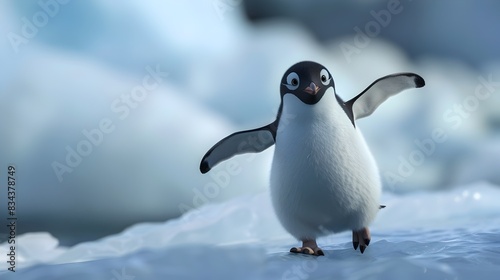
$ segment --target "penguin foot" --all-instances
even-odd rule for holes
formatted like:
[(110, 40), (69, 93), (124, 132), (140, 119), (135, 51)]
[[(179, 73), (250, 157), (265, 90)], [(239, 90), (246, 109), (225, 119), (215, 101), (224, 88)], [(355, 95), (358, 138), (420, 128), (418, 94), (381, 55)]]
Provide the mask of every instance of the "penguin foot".
[(365, 250), (369, 244), (371, 240), (370, 233), (369, 229), (366, 227), (364, 228), (356, 231), (352, 231), (352, 238), (354, 250), (355, 250), (359, 247), (361, 253), (363, 254)]
[(292, 247), (290, 250), (291, 253), (300, 253), (310, 255), (318, 256), (322, 256), (325, 254), (324, 253), (321, 248), (318, 247), (316, 241), (314, 240), (303, 240), (303, 246), (301, 247)]

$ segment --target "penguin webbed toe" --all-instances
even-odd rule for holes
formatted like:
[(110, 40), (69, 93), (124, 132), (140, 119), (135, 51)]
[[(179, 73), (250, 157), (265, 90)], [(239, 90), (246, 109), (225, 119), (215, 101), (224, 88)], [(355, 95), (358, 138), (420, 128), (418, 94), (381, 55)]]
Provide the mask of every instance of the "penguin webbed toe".
[(367, 247), (366, 245), (360, 245), (360, 248), (359, 246), (361, 254), (363, 254), (365, 250)]
[(301, 249), (296, 247), (293, 247), (290, 249), (290, 253), (300, 253), (301, 251)]
[(361, 253), (363, 254), (366, 249), (369, 245), (371, 240), (369, 229), (366, 227), (360, 230), (354, 230), (352, 231), (353, 245), (355, 251), (359, 247)]
[(324, 253), (322, 249), (317, 246), (317, 244), (315, 240), (305, 240), (307, 241), (303, 241), (302, 247), (293, 247), (290, 249), (290, 253), (301, 253), (306, 255), (319, 256), (324, 256)]
[(315, 253), (313, 249), (308, 247), (304, 247), (303, 249), (302, 247), (302, 254), (312, 255), (316, 254)]

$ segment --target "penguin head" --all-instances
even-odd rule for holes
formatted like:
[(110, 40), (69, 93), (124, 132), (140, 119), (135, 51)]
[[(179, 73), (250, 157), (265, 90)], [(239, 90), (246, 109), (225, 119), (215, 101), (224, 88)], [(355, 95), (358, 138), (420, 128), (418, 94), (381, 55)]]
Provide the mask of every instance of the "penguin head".
[(304, 61), (295, 64), (286, 71), (281, 81), (280, 93), (282, 99), (285, 94), (292, 94), (299, 98), (303, 103), (311, 105), (315, 104), (321, 100), (327, 89), (331, 87), (335, 88), (333, 79), (329, 71), (323, 66), (315, 62), (308, 61)]

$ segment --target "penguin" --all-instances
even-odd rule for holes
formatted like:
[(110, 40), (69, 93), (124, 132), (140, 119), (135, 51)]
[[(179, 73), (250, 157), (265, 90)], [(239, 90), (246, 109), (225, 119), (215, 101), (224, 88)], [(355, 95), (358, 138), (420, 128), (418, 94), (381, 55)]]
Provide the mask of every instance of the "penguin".
[(319, 237), (348, 230), (352, 231), (352, 242), (354, 249), (364, 253), (371, 240), (369, 226), (380, 209), (386, 207), (379, 204), (381, 192), (381, 183), (377, 165), (361, 133), (356, 125), (356, 120), (369, 116), (388, 98), (404, 90), (423, 87), (426, 83), (422, 77), (414, 73), (398, 73), (382, 77), (376, 80), (363, 91), (345, 103), (336, 93), (334, 80), (330, 72), (321, 64), (310, 61), (303, 61), (293, 65), (285, 72), (280, 85), (280, 94), (281, 100), (276, 119), (271, 123), (259, 128), (234, 133), (224, 138), (214, 145), (203, 157), (200, 164), (201, 173), (207, 173), (218, 163), (239, 154), (248, 153), (257, 153), (275, 145), (270, 175), (270, 190), (273, 207), (279, 222), (289, 233), (302, 243), (302, 247), (292, 247), (289, 252), (319, 256), (325, 254), (315, 241)]

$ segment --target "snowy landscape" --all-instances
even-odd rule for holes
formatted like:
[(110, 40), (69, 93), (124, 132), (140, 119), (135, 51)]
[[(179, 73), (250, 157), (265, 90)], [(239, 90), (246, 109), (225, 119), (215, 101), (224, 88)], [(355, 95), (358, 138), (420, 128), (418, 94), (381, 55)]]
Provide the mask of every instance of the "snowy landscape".
[[(16, 165), (18, 185), (16, 195), (18, 222), (15, 253), (15, 272), (9, 271), (9, 231), (0, 231), (0, 279), (445, 279), (498, 279), (500, 269), (500, 58), (474, 67), (460, 60), (428, 55), (409, 57), (404, 48), (375, 36), (355, 54), (347, 55), (341, 44), (355, 44), (356, 33), (319, 43), (311, 32), (299, 24), (281, 19), (252, 25), (244, 18), (242, 1), (131, 1), (118, 6), (110, 1), (53, 1), (49, 9), (35, 1), (19, 3), (6, 1), (0, 3), (0, 34), (7, 34), (0, 44), (0, 77), (0, 227), (7, 228), (5, 176), (9, 165)], [(289, 249), (300, 244), (278, 224), (269, 197), (269, 172), (274, 147), (259, 154), (236, 156), (203, 176), (198, 170), (201, 157), (215, 142), (233, 132), (258, 127), (273, 121), (280, 103), (278, 85), (286, 68), (301, 60), (314, 60), (326, 66), (333, 75), (337, 93), (346, 100), (356, 95), (377, 78), (397, 72), (416, 72), (426, 79), (425, 88), (408, 91), (388, 100), (371, 116), (357, 122), (378, 163), (384, 187), (381, 204), (388, 206), (381, 210), (371, 228), (372, 240), (364, 255), (352, 249), (351, 232), (336, 233), (317, 240), (326, 253), (324, 257), (289, 254)], [(36, 22), (36, 14), (47, 13), (47, 21), (26, 37), (26, 21)], [(407, 2), (399, 17), (412, 9)], [(15, 33), (25, 40), (12, 41)]]

